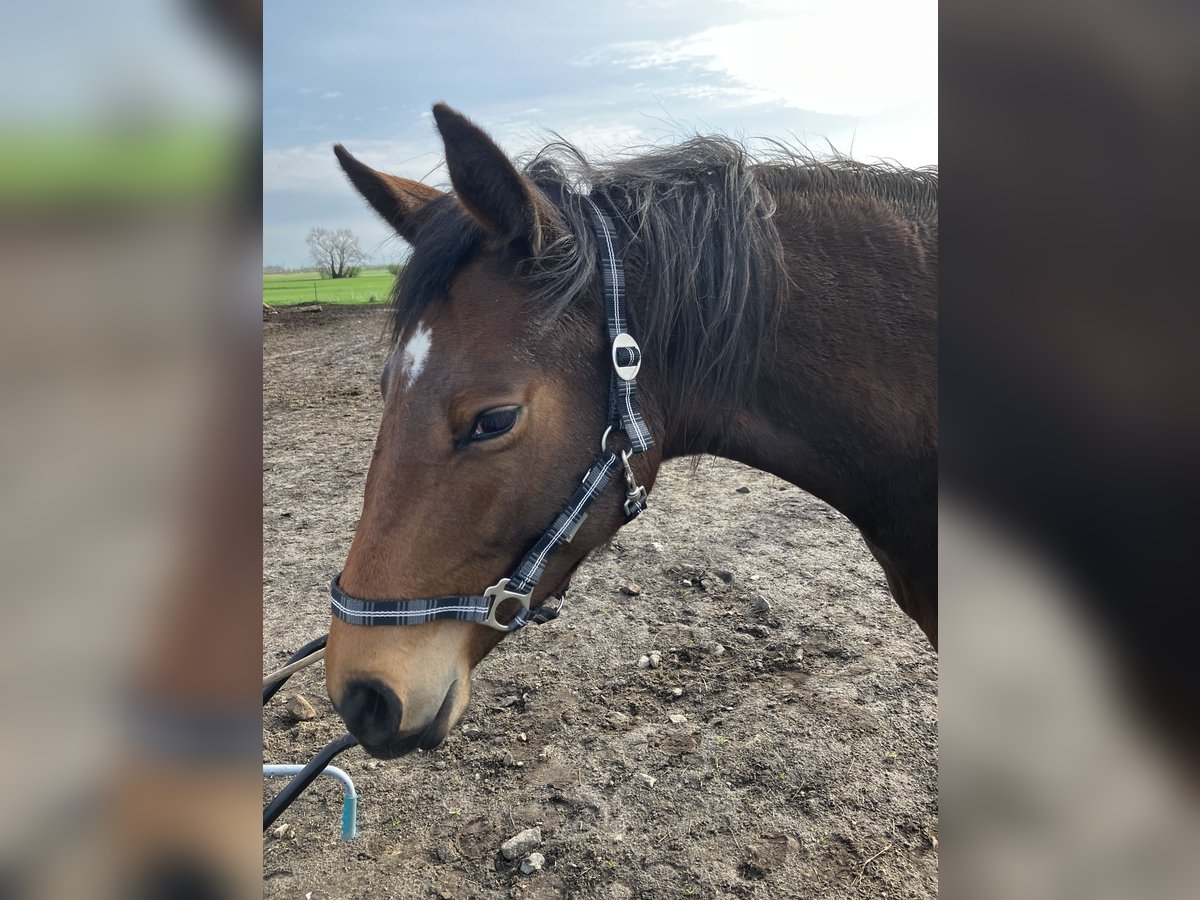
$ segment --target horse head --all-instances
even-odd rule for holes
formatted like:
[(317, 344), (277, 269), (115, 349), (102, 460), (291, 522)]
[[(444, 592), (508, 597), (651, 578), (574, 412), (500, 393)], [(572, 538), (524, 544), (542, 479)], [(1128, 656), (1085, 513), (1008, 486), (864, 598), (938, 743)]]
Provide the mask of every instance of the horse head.
[[(556, 207), (483, 131), (443, 104), (433, 111), (445, 150), (453, 193), (373, 170), (337, 146), (334, 153), (356, 189), (413, 249), (395, 290), (394, 348), (381, 376), (383, 412), (366, 484), (362, 513), (337, 588), (364, 601), (426, 598), (477, 595), (513, 570), (559, 514), (594, 461), (609, 414), (610, 348), (605, 335), (599, 270), (588, 273), (593, 284), (565, 314), (541, 315), (547, 299), (531, 268), (545, 254), (574, 252), (576, 240)], [(474, 621), (438, 620), (402, 627), (334, 616), (325, 659), (329, 696), (350, 730), (370, 754), (384, 758), (438, 745), (468, 707), (471, 671), (503, 638), (505, 631)], [(564, 589), (573, 570), (592, 549), (609, 539), (625, 520), (619, 479), (607, 486), (570, 542), (550, 556), (526, 603), (535, 611)], [(518, 602), (499, 596), (493, 616), (500, 627), (522, 613)], [(660, 458), (649, 452), (637, 463), (642, 484), (651, 483)]]

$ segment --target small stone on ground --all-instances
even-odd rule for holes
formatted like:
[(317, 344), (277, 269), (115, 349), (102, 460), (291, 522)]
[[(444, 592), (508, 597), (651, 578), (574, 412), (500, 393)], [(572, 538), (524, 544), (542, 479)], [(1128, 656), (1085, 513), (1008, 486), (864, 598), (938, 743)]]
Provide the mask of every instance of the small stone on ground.
[(295, 721), (309, 721), (317, 718), (317, 714), (315, 710), (306, 698), (298, 694), (292, 696), (287, 702), (285, 708), (288, 715)]
[(535, 827), (521, 831), (501, 845), (501, 854), (505, 859), (510, 860), (523, 856), (541, 844), (542, 837), (540, 828)]
[(545, 864), (545, 858), (540, 852), (531, 852), (520, 864), (520, 870), (522, 874), (529, 875), (541, 870)]

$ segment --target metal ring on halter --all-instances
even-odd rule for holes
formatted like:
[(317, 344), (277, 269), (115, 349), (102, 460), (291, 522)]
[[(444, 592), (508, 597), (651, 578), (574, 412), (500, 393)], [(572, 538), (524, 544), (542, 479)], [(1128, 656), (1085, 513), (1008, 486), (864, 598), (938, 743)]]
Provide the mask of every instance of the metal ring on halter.
[[(561, 611), (565, 603), (565, 589), (558, 597), (558, 605), (553, 610), (553, 614), (548, 617), (550, 618), (556, 618)], [(536, 613), (540, 611), (541, 607), (536, 608), (538, 609), (532, 610)]]

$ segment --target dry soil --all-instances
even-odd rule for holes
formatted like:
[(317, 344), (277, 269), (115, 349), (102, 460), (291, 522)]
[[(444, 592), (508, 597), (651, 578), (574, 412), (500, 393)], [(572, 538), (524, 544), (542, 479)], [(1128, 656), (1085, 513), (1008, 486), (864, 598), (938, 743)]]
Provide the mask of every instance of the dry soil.
[[(830, 507), (787, 483), (726, 460), (668, 463), (654, 491), (650, 510), (580, 568), (558, 621), (511, 635), (477, 668), (470, 712), (439, 749), (389, 762), (372, 762), (357, 747), (338, 758), (361, 792), (360, 837), (352, 843), (338, 839), (339, 789), (323, 778), (284, 814), (285, 836), (264, 838), (264, 896), (275, 898), (648, 898), (931, 897), (937, 894), (937, 656), (891, 599), (881, 572), (853, 527)], [(328, 626), (326, 586), (343, 561), (355, 527), (380, 410), (376, 381), (386, 355), (382, 310), (279, 313), (264, 324), (264, 672)], [(264, 762), (302, 762), (345, 730), (327, 700), (321, 665), (297, 675), (264, 711)], [(534, 825), (542, 830), (543, 871), (525, 876), (498, 852), (502, 841)], [(283, 711), (286, 700), (298, 692), (311, 701), (319, 717), (297, 724)], [(659, 668), (638, 669), (640, 657), (659, 652)], [(755, 610), (757, 595), (769, 601), (769, 611)], [(264, 797), (282, 786), (272, 778)]]

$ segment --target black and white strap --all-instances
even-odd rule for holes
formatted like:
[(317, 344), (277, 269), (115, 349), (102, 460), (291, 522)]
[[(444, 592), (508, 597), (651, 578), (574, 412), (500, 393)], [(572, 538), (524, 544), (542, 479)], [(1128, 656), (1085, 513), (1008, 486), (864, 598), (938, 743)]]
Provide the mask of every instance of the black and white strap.
[(653, 440), (640, 412), (636, 392), (636, 378), (642, 362), (641, 348), (629, 333), (624, 301), (625, 291), (623, 266), (615, 246), (616, 232), (610, 219), (590, 197), (585, 197), (594, 214), (593, 228), (596, 237), (601, 260), (600, 266), (603, 278), (607, 332), (612, 351), (612, 364), (609, 419), (610, 424), (626, 433), (633, 452), (643, 452), (653, 447)]
[[(636, 378), (642, 362), (641, 348), (627, 331), (623, 266), (616, 248), (616, 231), (610, 218), (588, 197), (584, 197), (594, 213), (593, 229), (598, 245), (603, 280), (606, 327), (611, 349), (613, 370), (610, 376), (609, 424), (601, 439), (600, 452), (561, 513), (522, 559), (514, 573), (478, 595), (459, 595), (403, 600), (367, 600), (351, 597), (341, 589), (338, 575), (329, 586), (332, 615), (348, 624), (362, 626), (413, 625), (442, 620), (477, 622), (502, 631), (512, 631), (531, 623), (538, 624), (556, 618), (560, 609), (546, 605), (531, 610), (532, 595), (552, 554), (572, 539), (587, 516), (591, 506), (607, 487), (619, 467), (626, 481), (625, 515), (631, 520), (645, 509), (648, 494), (638, 483), (629, 462), (630, 455), (653, 448), (653, 440), (637, 403)], [(625, 432), (631, 451), (611, 452), (607, 441), (614, 432)], [(516, 612), (504, 623), (496, 617), (509, 600), (516, 601)]]
[[(493, 595), (461, 595), (409, 600), (363, 600), (351, 597), (340, 588), (340, 575), (334, 578), (330, 586), (331, 609), (337, 618), (352, 625), (368, 626), (387, 625), (393, 626), (422, 624), (442, 620), (457, 620), (487, 624), (495, 602)], [(531, 611), (521, 607), (513, 619), (501, 630), (508, 630), (528, 624), (540, 624), (557, 617), (560, 607), (544, 605)]]

